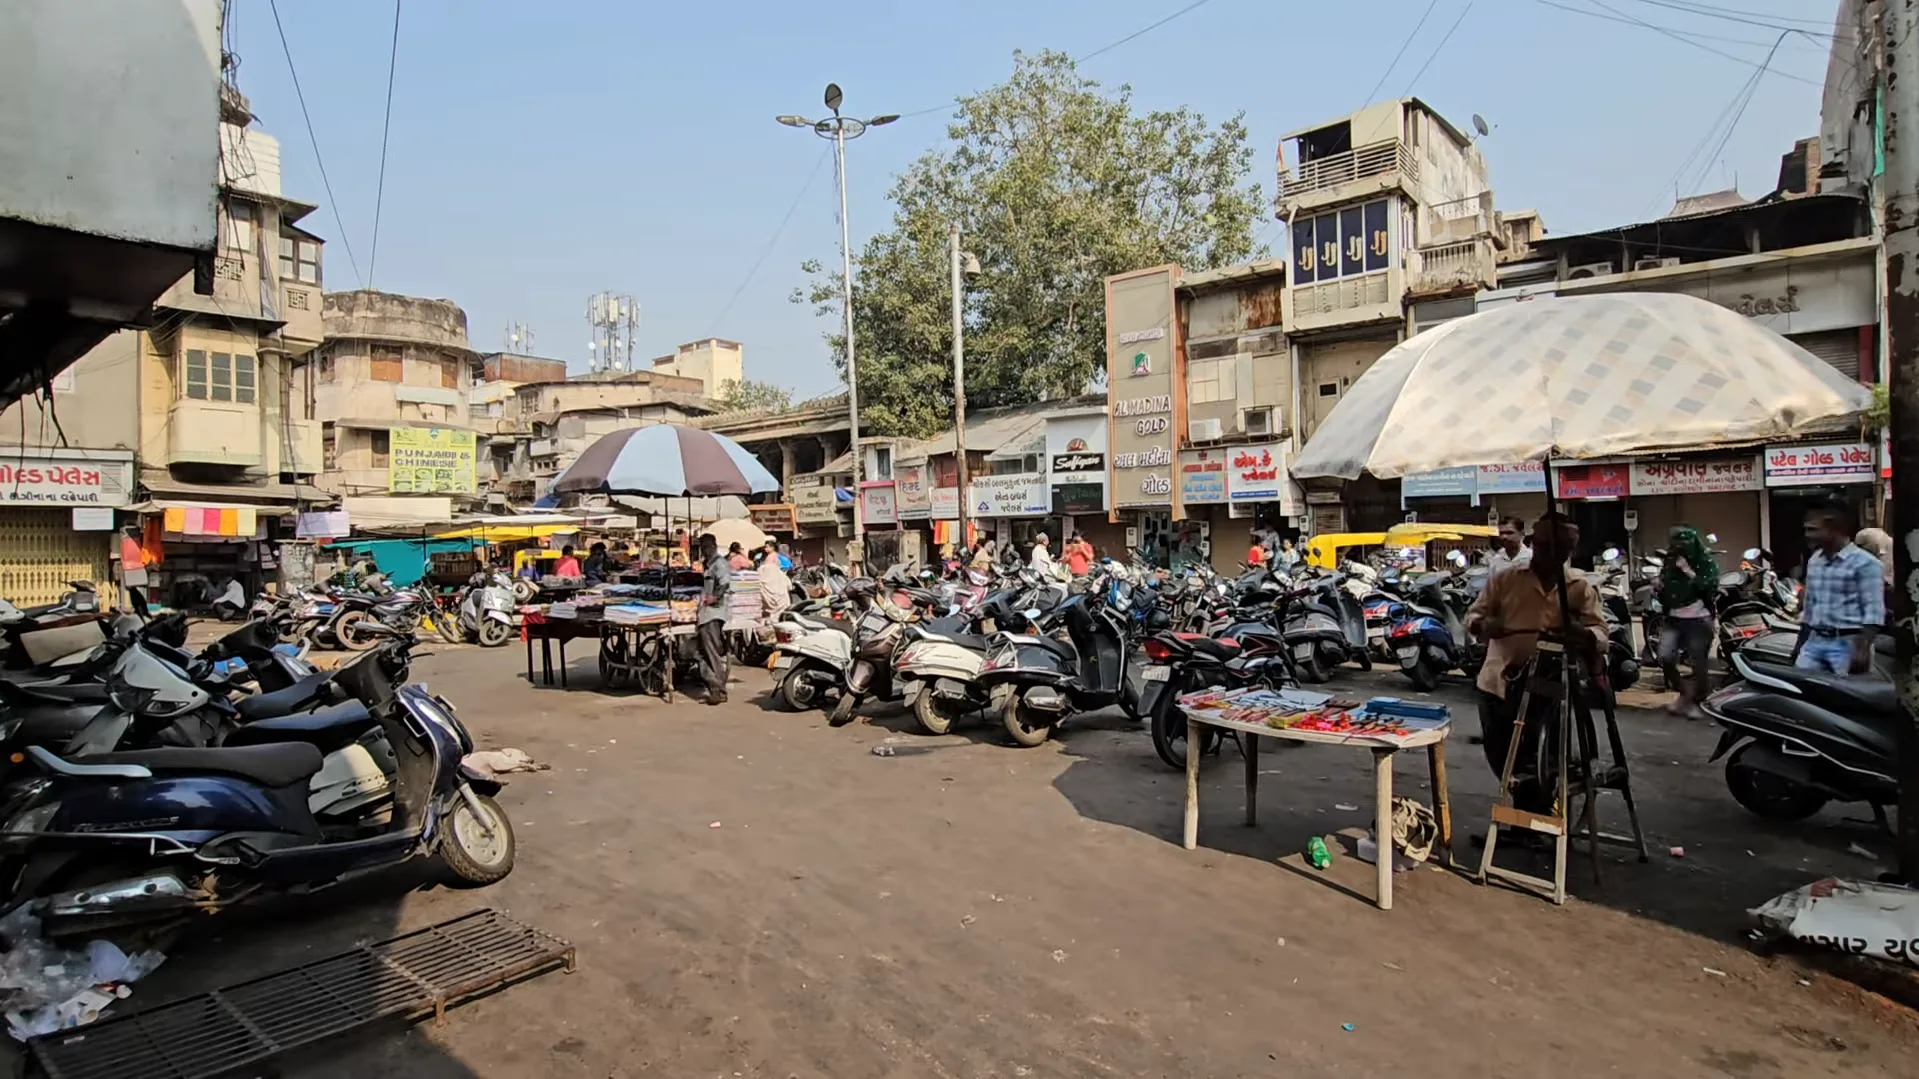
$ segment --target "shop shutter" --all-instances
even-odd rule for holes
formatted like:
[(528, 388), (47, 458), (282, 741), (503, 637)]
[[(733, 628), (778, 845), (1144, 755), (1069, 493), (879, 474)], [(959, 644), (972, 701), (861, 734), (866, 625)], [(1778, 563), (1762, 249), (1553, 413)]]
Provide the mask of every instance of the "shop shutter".
[(1789, 335), (1788, 339), (1804, 348), (1849, 377), (1856, 380), (1859, 375), (1859, 364), (1860, 333), (1857, 328), (1793, 335)]
[(20, 608), (59, 602), (72, 580), (93, 580), (105, 604), (117, 593), (111, 580), (110, 545), (115, 532), (74, 532), (70, 507), (24, 507), (0, 506), (0, 594)]

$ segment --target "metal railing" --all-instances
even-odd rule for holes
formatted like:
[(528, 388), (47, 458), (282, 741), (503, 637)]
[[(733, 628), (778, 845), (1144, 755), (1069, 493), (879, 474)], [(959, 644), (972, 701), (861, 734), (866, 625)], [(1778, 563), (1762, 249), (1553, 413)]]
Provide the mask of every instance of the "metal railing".
[(1418, 182), (1418, 161), (1404, 142), (1395, 139), (1366, 145), (1306, 162), (1300, 166), (1295, 177), (1282, 166), (1278, 179), (1279, 192), (1277, 198), (1282, 201), (1370, 177), (1396, 172), (1403, 174), (1409, 181)]
[(1491, 239), (1484, 237), (1461, 242), (1419, 249), (1420, 268), (1413, 281), (1412, 291), (1420, 292), (1468, 284), (1492, 285), (1496, 272), (1496, 264)]

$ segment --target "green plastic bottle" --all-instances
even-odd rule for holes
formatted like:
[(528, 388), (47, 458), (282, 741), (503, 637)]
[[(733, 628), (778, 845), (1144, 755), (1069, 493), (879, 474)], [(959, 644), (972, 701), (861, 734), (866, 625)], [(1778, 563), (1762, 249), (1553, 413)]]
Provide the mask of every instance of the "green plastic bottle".
[(1315, 869), (1324, 870), (1330, 866), (1332, 859), (1329, 851), (1322, 838), (1314, 835), (1309, 841), (1306, 848), (1307, 859)]

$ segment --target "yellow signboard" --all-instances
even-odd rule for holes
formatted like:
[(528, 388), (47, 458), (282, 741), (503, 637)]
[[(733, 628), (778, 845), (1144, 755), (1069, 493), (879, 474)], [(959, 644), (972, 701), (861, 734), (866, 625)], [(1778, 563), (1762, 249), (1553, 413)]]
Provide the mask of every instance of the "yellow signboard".
[(476, 492), (476, 438), (473, 432), (434, 428), (391, 428), (389, 432), (390, 490), (397, 494), (472, 494)]

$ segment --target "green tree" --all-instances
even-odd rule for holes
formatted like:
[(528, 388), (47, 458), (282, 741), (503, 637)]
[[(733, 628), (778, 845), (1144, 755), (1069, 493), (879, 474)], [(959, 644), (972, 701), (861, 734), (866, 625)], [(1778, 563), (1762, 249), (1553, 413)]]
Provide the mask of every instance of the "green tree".
[[(1232, 264), (1254, 255), (1254, 225), (1268, 210), (1258, 185), (1249, 182), (1253, 155), (1241, 115), (1214, 126), (1190, 109), (1135, 112), (1129, 85), (1110, 91), (1080, 74), (1069, 57), (1051, 52), (1016, 54), (1008, 81), (959, 101), (944, 144), (916, 161), (889, 191), (896, 208), (890, 228), (870, 238), (855, 260), (854, 315), (862, 422), (885, 434), (923, 435), (944, 428), (952, 417), (948, 223), (960, 223), (964, 247), (978, 256), (983, 273), (968, 286), (964, 306), (969, 406), (988, 407), (1080, 393), (1104, 378), (1104, 277), (1173, 261), (1192, 271)], [(814, 260), (803, 265), (811, 281), (792, 298), (841, 321), (839, 267)], [(836, 330), (826, 335), (844, 378), (844, 334)]]
[(722, 382), (715, 402), (723, 412), (744, 409), (768, 409), (774, 411), (784, 411), (791, 406), (791, 391), (778, 385), (748, 380), (728, 380)]

